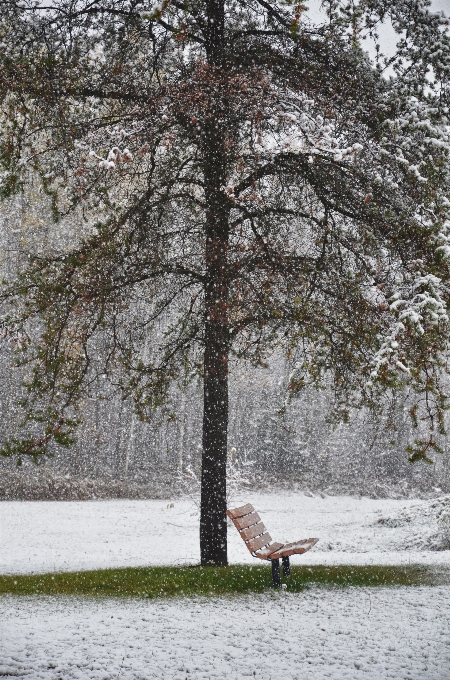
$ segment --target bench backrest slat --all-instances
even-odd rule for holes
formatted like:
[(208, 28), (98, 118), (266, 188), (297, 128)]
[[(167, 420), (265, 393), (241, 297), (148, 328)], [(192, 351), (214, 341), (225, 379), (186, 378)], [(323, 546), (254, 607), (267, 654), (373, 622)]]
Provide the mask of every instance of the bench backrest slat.
[(261, 520), (257, 512), (252, 512), (252, 513), (232, 520), (237, 529), (240, 530), (248, 528), (248, 527), (261, 522)]
[(232, 519), (233, 523), (238, 530), (248, 549), (252, 553), (268, 545), (272, 540), (254, 507), (250, 503), (238, 508), (227, 510), (227, 515)]
[(241, 531), (240, 530), (240, 534), (244, 541), (249, 541), (249, 540), (258, 536), (264, 533), (267, 531), (264, 524), (260, 522), (252, 526)]
[(237, 508), (227, 510), (227, 514), (231, 519), (235, 519), (251, 513), (255, 511), (253, 506), (251, 506), (253, 505), (249, 503), (245, 505)]
[(270, 543), (272, 539), (267, 532), (262, 535), (250, 540), (246, 544), (248, 548), (252, 553), (262, 548)]

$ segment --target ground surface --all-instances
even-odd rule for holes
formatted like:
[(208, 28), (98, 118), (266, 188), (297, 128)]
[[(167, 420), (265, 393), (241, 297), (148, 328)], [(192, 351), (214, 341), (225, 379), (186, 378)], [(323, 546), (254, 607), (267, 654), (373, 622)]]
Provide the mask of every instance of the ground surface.
[[(450, 586), (433, 587), (309, 589), (298, 595), (283, 591), (251, 596), (160, 600), (94, 599), (7, 596), (0, 598), (0, 677), (57, 680), (141, 680), (155, 678), (162, 680), (206, 679), (237, 680), (247, 677), (264, 679), (363, 680), (448, 680), (450, 664)], [(198, 520), (191, 502), (147, 501), (0, 503), (0, 573), (25, 573), (150, 564), (181, 564), (198, 560)], [(309, 553), (292, 561), (315, 563), (401, 564), (410, 563), (450, 565), (450, 551), (434, 549), (441, 544), (435, 517), (439, 508), (428, 501), (359, 500), (348, 498), (307, 498), (297, 494), (259, 495), (236, 498), (233, 505), (250, 499), (256, 506), (275, 540), (290, 540), (318, 536), (321, 542)], [(230, 560), (237, 563), (252, 560), (234, 528), (230, 527)]]
[(0, 666), (1, 677), (55, 680), (89, 679), (110, 680), (184, 679), (238, 680), (245, 678), (300, 680), (387, 680), (448, 680), (450, 664), (450, 630), (448, 624), (450, 587), (418, 588), (313, 590), (295, 596), (284, 593), (215, 599), (145, 601), (89, 600), (62, 599), (4, 598), (1, 604), (3, 657)]

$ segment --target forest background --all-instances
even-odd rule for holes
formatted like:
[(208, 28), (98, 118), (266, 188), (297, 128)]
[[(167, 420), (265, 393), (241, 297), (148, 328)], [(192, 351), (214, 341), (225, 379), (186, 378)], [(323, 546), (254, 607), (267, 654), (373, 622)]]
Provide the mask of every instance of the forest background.
[[(422, 461), (411, 465), (404, 450), (412, 435), (407, 400), (400, 399), (392, 412), (384, 415), (381, 422), (364, 410), (352, 412), (349, 424), (334, 424), (327, 421), (333, 397), (326, 391), (307, 390), (290, 403), (285, 416), (278, 413), (285, 402), (288, 379), (288, 366), (281, 354), (273, 357), (266, 369), (235, 364), (231, 371), (229, 443), (237, 452), (230, 457), (237, 482), (252, 489), (279, 487), (303, 490), (308, 493), (359, 494), (375, 497), (407, 497), (436, 495), (450, 490), (450, 444), (446, 437), (443, 443), (444, 454), (436, 454), (433, 466)], [(124, 497), (164, 497), (197, 490), (201, 457), (202, 388), (199, 383), (174, 390), (172, 408), (175, 418), (160, 417), (150, 422), (141, 422), (133, 411), (132, 404), (119, 398), (103, 400), (100, 388), (98, 396), (84, 402), (85, 421), (72, 448), (59, 450), (54, 457), (36, 462), (25, 458), (19, 468), (15, 459), (0, 458), (0, 499), (26, 498), (30, 499)], [(45, 199), (36, 185), (36, 192), (12, 199), (0, 210), (0, 251), (2, 276), (11, 278), (24, 264), (27, 250), (45, 250), (49, 243), (63, 243), (66, 235), (63, 225), (54, 223)], [(0, 436), (5, 439), (21, 416), (16, 403), (20, 389), (20, 376), (10, 368), (12, 347), (3, 342), (0, 346)]]

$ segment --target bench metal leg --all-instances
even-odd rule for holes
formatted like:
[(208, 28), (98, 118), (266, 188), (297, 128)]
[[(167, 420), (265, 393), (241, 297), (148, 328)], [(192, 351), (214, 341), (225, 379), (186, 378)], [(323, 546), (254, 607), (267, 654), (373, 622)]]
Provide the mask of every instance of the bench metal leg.
[(273, 559), (275, 560), (271, 560), (272, 565), (272, 569), (273, 585), (276, 587), (281, 587), (281, 583), (280, 568), (279, 559)]
[(285, 577), (289, 576), (290, 574), (290, 563), (289, 556), (285, 556), (287, 557), (282, 557), (282, 561), (283, 573)]

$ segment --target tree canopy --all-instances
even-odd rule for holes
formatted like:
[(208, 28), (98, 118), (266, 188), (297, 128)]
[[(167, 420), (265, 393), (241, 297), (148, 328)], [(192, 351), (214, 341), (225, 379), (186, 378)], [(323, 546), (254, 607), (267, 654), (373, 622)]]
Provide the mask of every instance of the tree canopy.
[[(409, 449), (412, 460), (427, 458), (438, 445), (447, 399), (444, 385), (448, 359), (450, 222), (449, 173), (450, 40), (445, 16), (429, 12), (429, 3), (419, 0), (325, 0), (313, 15), (301, 3), (261, 0), (165, 0), (158, 4), (136, 0), (3, 0), (0, 25), (0, 130), (1, 194), (6, 198), (38, 178), (60, 223), (85, 225), (69, 247), (30, 258), (29, 265), (3, 293), (5, 335), (20, 344), (18, 360), (27, 367), (28, 394), (23, 404), (29, 433), (5, 443), (3, 453), (41, 455), (52, 443), (69, 444), (77, 421), (77, 403), (97, 379), (131, 399), (142, 419), (167, 400), (172, 382), (203, 376), (204, 400), (201, 539), (203, 563), (226, 563), (225, 505), (229, 361), (232, 356), (263, 366), (274, 349), (281, 348), (293, 363), (289, 391), (293, 395), (305, 385), (331, 383), (341, 415), (354, 403), (378, 407), (386, 391), (408, 388), (416, 395), (411, 411), (419, 435)], [(398, 44), (385, 56), (382, 38), (387, 25), (395, 29)]]

